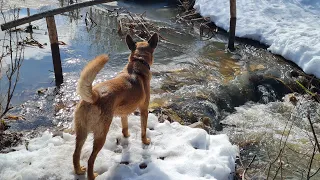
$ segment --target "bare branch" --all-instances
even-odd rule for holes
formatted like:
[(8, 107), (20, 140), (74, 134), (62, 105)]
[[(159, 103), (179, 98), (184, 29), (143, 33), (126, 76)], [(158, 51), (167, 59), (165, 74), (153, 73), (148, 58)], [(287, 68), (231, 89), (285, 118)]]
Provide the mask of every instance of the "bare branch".
[[(1, 65), (5, 63), (3, 58), (8, 58), (7, 68), (5, 73), (6, 81), (7, 85), (3, 91), (1, 91), (0, 108), (0, 118), (6, 115), (6, 113), (12, 109), (11, 104), (10, 106), (18, 81), (19, 81), (20, 69), (22, 62), (24, 58), (24, 43), (19, 43), (19, 40), (22, 39), (20, 31), (16, 30), (10, 31), (6, 31), (5, 36), (2, 40), (2, 48), (3, 52), (0, 56), (0, 61)], [(15, 8), (13, 10), (13, 19), (19, 19), (20, 10)], [(3, 19), (6, 20), (7, 13), (4, 13), (2, 7), (0, 7), (1, 14)], [(3, 0), (1, 0), (1, 4), (2, 6)], [(0, 68), (3, 70), (3, 67)]]
[(312, 167), (313, 161), (315, 154), (316, 150), (316, 146), (314, 145), (312, 156), (311, 155), (309, 166), (308, 168), (307, 179), (310, 179), (310, 174)]
[(310, 125), (311, 130), (314, 137), (315, 143), (315, 144), (317, 147), (320, 154), (320, 145), (317, 138), (313, 125), (311, 121), (310, 114), (309, 112), (307, 115), (307, 118)]
[(251, 165), (254, 161), (256, 157), (256, 155), (254, 155), (254, 156), (246, 168), (243, 172), (242, 176), (242, 180), (246, 179), (245, 178), (245, 174), (246, 172), (250, 167)]

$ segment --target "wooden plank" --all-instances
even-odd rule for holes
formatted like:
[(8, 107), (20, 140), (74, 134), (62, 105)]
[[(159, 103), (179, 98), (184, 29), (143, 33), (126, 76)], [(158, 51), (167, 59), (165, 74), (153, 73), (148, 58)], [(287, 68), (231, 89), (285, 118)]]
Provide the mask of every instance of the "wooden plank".
[(80, 3), (74, 4), (64, 7), (51, 10), (37, 14), (27, 17), (5, 23), (1, 25), (1, 30), (3, 31), (20, 25), (24, 24), (50, 16), (55, 16), (53, 15), (59, 14), (81, 8), (89, 6), (91, 6), (103, 3), (115, 1), (113, 0), (94, 0), (90, 1)]
[(229, 37), (228, 48), (232, 51), (236, 50), (235, 49), (234, 46), (235, 38), (236, 22), (236, 0), (230, 0), (230, 20)]
[(46, 17), (48, 32), (49, 37), (51, 46), (52, 57), (54, 69), (55, 78), (56, 86), (60, 86), (63, 82), (63, 77), (62, 70), (60, 53), (59, 48), (58, 38), (55, 21), (54, 16), (50, 16)]

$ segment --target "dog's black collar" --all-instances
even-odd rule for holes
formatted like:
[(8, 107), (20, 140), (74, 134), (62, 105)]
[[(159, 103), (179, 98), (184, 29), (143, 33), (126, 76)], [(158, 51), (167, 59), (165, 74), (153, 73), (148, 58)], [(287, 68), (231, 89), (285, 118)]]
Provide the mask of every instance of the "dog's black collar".
[(141, 59), (135, 58), (131, 61), (138, 61), (143, 64), (150, 70), (150, 65), (145, 61)]

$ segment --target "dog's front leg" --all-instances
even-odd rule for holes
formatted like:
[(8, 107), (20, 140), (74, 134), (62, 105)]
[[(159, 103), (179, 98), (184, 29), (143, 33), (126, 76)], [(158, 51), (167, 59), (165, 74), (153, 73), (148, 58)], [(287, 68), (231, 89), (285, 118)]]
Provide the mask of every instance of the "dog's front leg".
[(146, 137), (147, 119), (148, 121), (148, 106), (145, 107), (141, 108), (140, 107), (141, 117), (141, 137), (142, 141), (145, 145), (149, 145), (150, 143), (150, 139)]
[(128, 131), (128, 117), (126, 116), (122, 117), (121, 116), (122, 128), (122, 132), (124, 137), (126, 138), (130, 136), (129, 132)]

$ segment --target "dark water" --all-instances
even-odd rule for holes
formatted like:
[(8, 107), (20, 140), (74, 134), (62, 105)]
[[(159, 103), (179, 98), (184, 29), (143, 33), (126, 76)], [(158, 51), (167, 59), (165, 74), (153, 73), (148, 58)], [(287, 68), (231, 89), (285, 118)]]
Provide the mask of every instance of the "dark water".
[[(319, 109), (317, 104), (313, 104), (301, 96), (301, 101), (305, 101), (298, 111), (288, 100), (282, 101), (283, 96), (287, 99), (290, 91), (285, 84), (291, 85), (295, 88), (294, 81), (290, 75), (291, 71), (301, 71), (293, 65), (282, 58), (270, 53), (265, 49), (238, 42), (236, 51), (232, 53), (226, 50), (227, 37), (219, 33), (210, 40), (203, 40), (199, 38), (197, 26), (192, 27), (185, 24), (176, 23), (175, 18), (179, 11), (163, 3), (146, 5), (119, 2), (118, 6), (128, 9), (133, 13), (142, 13), (146, 11), (146, 17), (157, 26), (160, 33), (166, 40), (159, 43), (154, 55), (155, 62), (151, 70), (153, 74), (151, 85), (152, 93), (150, 111), (157, 114), (161, 120), (167, 120), (178, 121), (186, 125), (200, 121), (208, 121), (208, 133), (227, 133), (233, 143), (240, 144), (245, 164), (251, 158), (253, 153), (258, 154), (259, 161), (267, 163), (266, 150), (277, 152), (279, 148), (275, 145), (285, 126), (286, 121), (292, 112), (301, 112), (308, 109)], [(118, 18), (105, 9), (113, 10), (118, 7), (100, 5), (90, 8), (86, 8), (61, 15), (55, 16), (60, 40), (64, 41), (68, 45), (60, 47), (64, 78), (64, 83), (60, 90), (55, 88), (52, 63), (49, 46), (43, 50), (32, 46), (25, 49), (26, 53), (31, 55), (27, 56), (21, 69), (21, 76), (13, 102), (16, 108), (10, 113), (24, 116), (25, 120), (14, 121), (10, 123), (12, 131), (40, 131), (44, 129), (65, 129), (71, 126), (75, 104), (79, 101), (79, 97), (76, 93), (76, 84), (80, 73), (85, 64), (97, 55), (103, 53), (109, 54), (110, 60), (103, 70), (99, 73), (95, 83), (112, 78), (126, 64), (129, 51), (122, 37), (117, 34)], [(290, 144), (296, 148), (301, 148), (301, 142), (308, 141), (308, 136), (301, 132), (307, 129), (302, 123), (294, 123), (293, 136), (290, 140)], [(34, 23), (38, 28), (33, 35), (40, 43), (48, 43), (45, 21), (39, 20)], [(85, 17), (87, 13), (98, 24), (92, 27), (86, 26)], [(299, 156), (293, 154), (289, 158), (292, 162), (301, 160)], [(30, 12), (34, 13), (45, 10), (53, 7), (44, 7)], [(292, 175), (293, 179), (300, 176)], [(41, 93), (36, 92), (40, 89)]]

